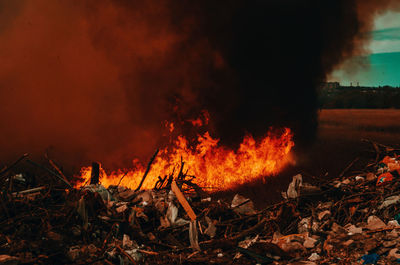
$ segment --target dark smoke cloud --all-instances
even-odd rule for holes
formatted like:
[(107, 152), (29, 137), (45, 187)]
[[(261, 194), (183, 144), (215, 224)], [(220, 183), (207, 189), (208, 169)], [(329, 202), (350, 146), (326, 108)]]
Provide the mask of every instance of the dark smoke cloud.
[(143, 1), (111, 0), (92, 1), (62, 0), (14, 1), (0, 0), (0, 122), (2, 126), (0, 138), (0, 162), (4, 162), (24, 152), (40, 155), (49, 149), (65, 164), (80, 164), (95, 160), (104, 161), (109, 167), (125, 162), (136, 156), (147, 157), (162, 142), (164, 130), (162, 123), (166, 120), (175, 121), (181, 130), (185, 132), (185, 120), (196, 117), (204, 108), (210, 112), (213, 135), (221, 137), (223, 143), (233, 145), (238, 143), (247, 131), (261, 137), (270, 126), (287, 126), (292, 127), (299, 142), (312, 139), (316, 126), (316, 88), (333, 69), (347, 58), (362, 50), (367, 38), (364, 33), (370, 29), (375, 15), (387, 9), (397, 7), (397, 1), (347, 0), (318, 1), (314, 0), (222, 1), (167, 1), (147, 0)]

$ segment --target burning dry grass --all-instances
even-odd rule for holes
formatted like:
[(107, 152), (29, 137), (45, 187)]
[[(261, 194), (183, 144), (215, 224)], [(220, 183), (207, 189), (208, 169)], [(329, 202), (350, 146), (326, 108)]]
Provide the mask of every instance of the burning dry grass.
[[(186, 174), (195, 176), (194, 183), (203, 187), (207, 187), (218, 190), (224, 190), (264, 177), (278, 174), (286, 166), (294, 160), (290, 151), (294, 145), (290, 129), (285, 129), (281, 135), (277, 135), (270, 133), (260, 141), (256, 141), (253, 137), (249, 136), (245, 137), (238, 150), (232, 150), (220, 145), (219, 140), (211, 137), (208, 132), (201, 136), (198, 136), (198, 144), (192, 148), (187, 139), (180, 135), (173, 145), (161, 150), (151, 166), (151, 171), (149, 175), (143, 183), (143, 188), (149, 189), (153, 188), (158, 179), (163, 177), (180, 175), (183, 170)], [(102, 184), (106, 186), (119, 184), (134, 189), (138, 186), (146, 169), (142, 163), (134, 160), (134, 169), (125, 169), (112, 172), (104, 173), (101, 179)], [(83, 168), (81, 172), (81, 178), (83, 180), (78, 187), (87, 182), (91, 175), (91, 168)]]

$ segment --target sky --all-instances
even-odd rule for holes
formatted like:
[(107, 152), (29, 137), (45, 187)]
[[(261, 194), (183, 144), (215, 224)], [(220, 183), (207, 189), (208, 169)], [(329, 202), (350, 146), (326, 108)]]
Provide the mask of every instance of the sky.
[(341, 67), (332, 73), (332, 74), (328, 81), (338, 81), (343, 85), (358, 84), (361, 86), (382, 86), (386, 85), (395, 86), (400, 86), (400, 13), (396, 12), (388, 12), (376, 18), (374, 29), (371, 33), (372, 35), (372, 40), (367, 48), (368, 52), (365, 56), (361, 56), (355, 57), (349, 60)]

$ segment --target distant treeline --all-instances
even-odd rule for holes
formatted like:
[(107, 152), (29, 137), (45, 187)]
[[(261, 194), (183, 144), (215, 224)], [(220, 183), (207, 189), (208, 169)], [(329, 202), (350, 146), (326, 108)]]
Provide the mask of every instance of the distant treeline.
[(381, 87), (351, 87), (339, 86), (335, 88), (323, 87), (319, 90), (319, 107), (328, 109), (335, 108), (393, 108), (400, 109), (400, 88), (387, 86)]

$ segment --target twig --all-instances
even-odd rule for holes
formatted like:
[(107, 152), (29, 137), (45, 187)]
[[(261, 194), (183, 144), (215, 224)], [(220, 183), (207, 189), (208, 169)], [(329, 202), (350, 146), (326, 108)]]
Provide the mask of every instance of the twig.
[(141, 190), (139, 189), (142, 187), (143, 183), (147, 176), (150, 170), (151, 166), (157, 155), (159, 151), (159, 149), (157, 149), (153, 156), (151, 158), (147, 166), (147, 168), (138, 187), (137, 187), (135, 191)]
[(262, 263), (266, 264), (273, 263), (274, 260), (270, 258), (262, 256), (254, 252), (253, 252), (241, 247), (237, 247), (236, 249), (241, 253), (246, 255), (254, 259), (258, 262), (262, 261)]
[(354, 164), (356, 162), (359, 160), (359, 157), (358, 157), (354, 159), (344, 170), (340, 173), (339, 178), (342, 178), (344, 175)]
[(49, 162), (58, 173), (58, 174), (64, 178), (64, 180), (68, 181), (66, 177), (57, 165), (48, 157), (47, 152), (45, 155), (46, 160), (47, 158)]
[(252, 233), (263, 227), (267, 222), (267, 220), (265, 217), (262, 221), (252, 227), (249, 228), (241, 232), (235, 236), (231, 237), (232, 240), (237, 240), (247, 236)]
[(22, 195), (25, 194), (34, 193), (42, 190), (46, 188), (45, 186), (41, 186), (43, 187), (39, 187), (26, 190), (18, 192), (16, 192), (12, 193), (12, 196)]
[(69, 187), (70, 189), (74, 189), (69, 182), (53, 171), (42, 165), (36, 163), (28, 159), (27, 158), (27, 162), (46, 171), (56, 177)]
[(181, 164), (179, 172), (177, 178), (179, 180), (184, 178), (183, 170), (185, 162), (184, 164), (183, 159), (181, 155)]
[(128, 173), (130, 171), (127, 171), (120, 179), (117, 185), (117, 187), (120, 185), (123, 179)]
[(118, 245), (116, 245), (116, 248), (125, 256), (130, 260), (128, 261), (130, 261), (134, 264), (139, 264), (127, 253), (126, 253), (124, 249), (123, 249)]
[(11, 165), (0, 172), (0, 176), (1, 176), (17, 165), (17, 164), (27, 157), (30, 154), (26, 153), (23, 155), (12, 164)]
[(376, 143), (372, 141), (366, 139), (362, 139), (362, 141), (367, 142), (372, 144), (374, 149), (375, 149), (376, 155), (374, 164), (376, 164), (378, 162), (380, 154), (380, 150)]
[(159, 253), (157, 252), (144, 250), (142, 249), (138, 249), (137, 251), (144, 254), (151, 255), (156, 256), (154, 255), (159, 255)]

